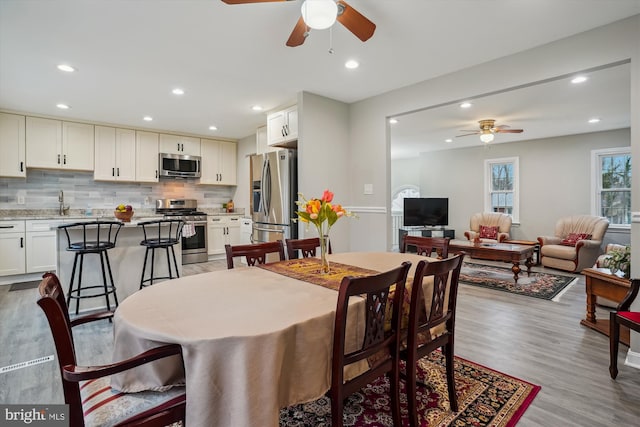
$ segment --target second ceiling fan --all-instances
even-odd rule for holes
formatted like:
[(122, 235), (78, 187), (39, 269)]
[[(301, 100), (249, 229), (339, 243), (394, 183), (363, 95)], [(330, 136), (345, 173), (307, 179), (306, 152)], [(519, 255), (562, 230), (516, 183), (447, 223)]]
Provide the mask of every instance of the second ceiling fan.
[[(340, 23), (363, 42), (369, 39), (375, 31), (376, 25), (352, 7), (342, 0), (303, 0), (301, 6), (301, 15), (296, 24), (289, 38), (286, 43), (287, 46), (294, 47), (302, 45), (309, 34), (309, 29), (322, 29), (329, 28), (336, 20)], [(225, 3), (230, 4), (240, 4), (270, 2), (295, 1), (297, 0), (221, 0)]]
[(486, 119), (478, 121), (480, 130), (462, 130), (462, 132), (471, 132), (464, 134), (456, 136), (460, 137), (472, 135), (480, 135), (481, 142), (487, 143), (493, 141), (495, 133), (522, 133), (524, 129), (510, 129), (510, 127), (506, 125), (502, 125), (496, 126), (494, 119)]

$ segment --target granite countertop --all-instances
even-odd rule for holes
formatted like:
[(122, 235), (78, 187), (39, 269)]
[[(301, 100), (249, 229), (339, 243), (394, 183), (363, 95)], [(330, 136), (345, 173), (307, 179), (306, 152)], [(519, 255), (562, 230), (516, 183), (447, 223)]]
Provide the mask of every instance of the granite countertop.
[[(101, 209), (92, 209), (92, 215), (86, 215), (84, 209), (69, 209), (65, 215), (59, 215), (57, 209), (15, 209), (13, 210), (0, 210), (0, 220), (92, 220), (104, 219), (107, 220), (115, 220), (113, 210)], [(204, 208), (199, 210), (211, 216), (244, 216), (245, 209), (237, 209), (231, 213), (227, 213), (226, 210), (215, 208)], [(155, 209), (140, 209), (134, 211), (133, 221), (139, 220), (143, 218), (146, 219), (162, 218), (163, 215), (155, 213)]]

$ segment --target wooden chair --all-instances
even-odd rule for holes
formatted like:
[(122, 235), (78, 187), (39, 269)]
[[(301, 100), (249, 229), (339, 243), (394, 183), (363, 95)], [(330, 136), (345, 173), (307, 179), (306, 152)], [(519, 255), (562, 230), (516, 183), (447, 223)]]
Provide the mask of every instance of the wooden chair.
[[(312, 257), (316, 257), (316, 249), (320, 247), (320, 239), (316, 237), (317, 238), (297, 239), (285, 239), (285, 243), (288, 257), (288, 259), (294, 259), (298, 258), (298, 250), (303, 258)], [(331, 254), (332, 253), (330, 241), (329, 240), (328, 247), (328, 253)]]
[(400, 252), (406, 253), (408, 247), (411, 246), (416, 248), (416, 253), (419, 255), (427, 256), (431, 257), (433, 252), (435, 252), (437, 258), (442, 259), (448, 257), (449, 244), (450, 238), (412, 236), (405, 234), (402, 238), (402, 243), (400, 246)]
[[(417, 265), (411, 289), (407, 343), (406, 347), (400, 350), (400, 359), (406, 361), (406, 371), (407, 395), (410, 425), (414, 427), (418, 426), (416, 394), (416, 368), (418, 360), (441, 347), (446, 363), (446, 374), (451, 411), (458, 412), (454, 376), (454, 346), (455, 314), (458, 284), (464, 253), (460, 253), (446, 259), (432, 262), (422, 261)], [(426, 304), (422, 284), (425, 277), (433, 277), (433, 292)], [(425, 306), (430, 308), (427, 313)]]
[[(401, 426), (399, 396), (399, 371), (398, 360), (401, 308), (406, 279), (411, 264), (406, 262), (397, 268), (377, 275), (357, 278), (349, 277), (343, 278), (339, 290), (334, 329), (331, 388), (328, 393), (331, 400), (332, 427), (342, 427), (343, 421), (344, 399), (376, 378), (390, 371), (392, 410), (394, 425)], [(366, 296), (365, 321), (365, 336), (361, 348), (345, 355), (345, 338), (348, 314), (349, 300), (352, 296), (359, 298)], [(344, 382), (344, 366), (363, 360), (371, 360), (370, 369), (350, 380)], [(393, 284), (397, 287), (394, 295), (391, 327), (385, 332), (385, 309), (390, 293), (390, 288)]]
[(165, 392), (120, 393), (111, 389), (109, 376), (155, 360), (171, 356), (182, 356), (180, 345), (168, 345), (149, 350), (134, 357), (120, 362), (102, 366), (78, 366), (72, 331), (72, 327), (97, 320), (112, 318), (113, 312), (109, 311), (70, 319), (63, 291), (57, 276), (51, 273), (45, 273), (39, 287), (40, 298), (37, 302), (44, 312), (48, 320), (54, 340), (62, 382), (65, 402), (69, 407), (70, 427), (78, 427), (100, 425), (129, 426), (164, 426), (184, 420), (186, 401), (184, 387), (175, 387)]
[(616, 379), (618, 372), (617, 363), (620, 334), (620, 325), (625, 326), (634, 331), (640, 332), (640, 312), (635, 312), (629, 311), (630, 307), (637, 295), (640, 289), (640, 279), (633, 279), (629, 290), (627, 294), (617, 307), (617, 311), (610, 313), (610, 331), (609, 335), (610, 345), (610, 365), (609, 369), (611, 378)]
[(233, 269), (234, 265), (233, 258), (242, 256), (246, 257), (247, 265), (252, 266), (259, 264), (265, 264), (267, 261), (267, 255), (271, 253), (278, 253), (280, 261), (286, 260), (283, 242), (279, 240), (272, 242), (259, 243), (244, 245), (237, 245), (233, 246), (229, 245), (225, 245), (226, 256), (228, 269)]

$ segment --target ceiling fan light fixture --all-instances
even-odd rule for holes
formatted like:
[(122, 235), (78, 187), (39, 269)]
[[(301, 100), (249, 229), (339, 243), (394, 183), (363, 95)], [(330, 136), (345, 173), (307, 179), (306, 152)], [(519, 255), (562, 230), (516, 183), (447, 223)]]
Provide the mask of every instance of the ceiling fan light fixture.
[(305, 0), (301, 7), (301, 14), (306, 25), (311, 28), (319, 30), (331, 27), (336, 22), (338, 11), (338, 7), (334, 0)]
[(494, 134), (490, 133), (482, 133), (480, 136), (480, 140), (484, 143), (489, 143), (493, 141), (494, 139)]

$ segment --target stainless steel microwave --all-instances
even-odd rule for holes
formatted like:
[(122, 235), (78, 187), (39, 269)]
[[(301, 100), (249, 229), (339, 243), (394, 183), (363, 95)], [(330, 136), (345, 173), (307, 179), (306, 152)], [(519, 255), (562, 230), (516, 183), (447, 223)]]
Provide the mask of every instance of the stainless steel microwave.
[(159, 153), (159, 169), (161, 178), (199, 178), (201, 175), (201, 157), (199, 156), (165, 153)]

